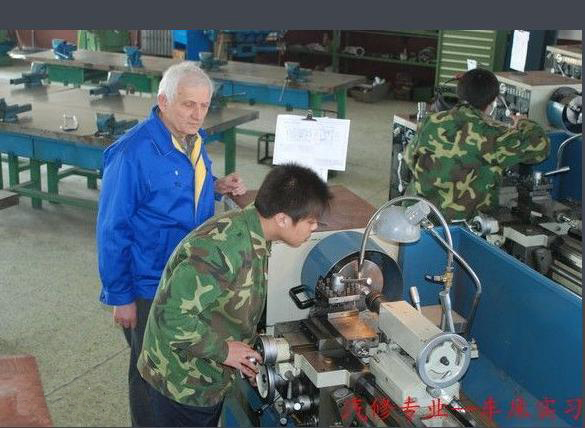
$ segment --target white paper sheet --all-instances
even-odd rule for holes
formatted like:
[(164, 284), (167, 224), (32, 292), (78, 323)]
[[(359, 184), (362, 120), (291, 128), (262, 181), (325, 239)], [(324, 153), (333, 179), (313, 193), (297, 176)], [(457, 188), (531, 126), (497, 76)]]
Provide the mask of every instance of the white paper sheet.
[(314, 120), (305, 120), (305, 116), (287, 115), (277, 115), (273, 160), (273, 164), (281, 164), (289, 162), (295, 162), (313, 169), (326, 180), (327, 170), (345, 170), (350, 121), (346, 119), (318, 118)]
[(530, 35), (529, 31), (519, 30), (515, 30), (514, 32), (512, 49), (510, 63), (510, 68), (517, 71), (524, 72), (525, 68), (527, 54), (528, 48), (528, 43)]

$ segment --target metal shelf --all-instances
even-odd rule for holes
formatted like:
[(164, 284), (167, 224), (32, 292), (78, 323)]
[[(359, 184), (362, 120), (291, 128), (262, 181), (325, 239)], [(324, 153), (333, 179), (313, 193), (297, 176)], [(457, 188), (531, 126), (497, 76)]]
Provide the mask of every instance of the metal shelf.
[[(341, 40), (342, 33), (346, 33), (350, 37), (349, 33), (355, 33), (368, 34), (378, 36), (424, 38), (435, 40), (439, 40), (439, 30), (343, 30), (334, 30), (333, 35), (332, 44), (327, 51), (320, 51), (311, 49), (301, 46), (290, 47), (286, 50), (292, 53), (300, 53), (318, 55), (331, 57), (333, 70), (339, 71), (339, 62), (341, 59), (348, 60), (350, 59), (408, 66), (420, 67), (437, 70), (437, 61), (427, 63), (423, 62), (410, 60), (403, 60), (392, 58), (387, 58), (371, 55), (364, 55), (360, 56), (342, 53)], [(435, 46), (437, 42), (433, 42)]]
[(362, 33), (382, 35), (393, 36), (413, 37), (417, 37), (438, 38), (439, 35), (438, 30), (383, 30), (379, 31), (369, 30), (344, 30), (342, 31), (351, 32)]
[[(373, 56), (364, 55), (360, 56), (342, 53), (339, 53), (336, 55), (342, 58), (374, 61), (379, 62), (399, 64), (425, 67), (432, 68), (436, 68), (436, 62), (426, 63), (417, 61), (396, 59)], [(301, 53), (316, 54), (326, 56), (331, 56), (332, 52), (314, 50), (302, 47), (292, 47), (287, 49), (288, 51), (296, 53)]]
[(322, 51), (310, 49), (305, 47), (300, 47), (296, 46), (294, 47), (287, 47), (286, 50), (287, 51), (295, 53), (302, 53), (315, 54), (327, 56), (331, 56), (333, 54), (329, 51)]
[(430, 68), (436, 68), (436, 63), (432, 62), (433, 63), (427, 63), (416, 61), (395, 59), (378, 57), (372, 56), (362, 55), (362, 56), (340, 53), (339, 52), (339, 57), (344, 58), (367, 60), (378, 62), (392, 63), (397, 64), (409, 65), (425, 67)]

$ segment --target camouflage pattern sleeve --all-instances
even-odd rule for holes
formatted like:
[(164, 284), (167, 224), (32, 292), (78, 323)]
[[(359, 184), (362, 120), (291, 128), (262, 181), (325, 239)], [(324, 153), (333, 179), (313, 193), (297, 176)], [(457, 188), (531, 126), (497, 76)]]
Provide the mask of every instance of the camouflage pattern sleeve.
[(403, 159), (408, 168), (412, 171), (414, 170), (415, 162), (416, 162), (415, 158), (415, 154), (416, 148), (418, 141), (418, 133), (410, 144), (407, 144), (403, 154)]
[(268, 244), (264, 238), (257, 211), (252, 207), (241, 210), (232, 210), (212, 219), (188, 235), (178, 246), (166, 266), (147, 321), (142, 349), (137, 366), (143, 378), (162, 394), (180, 403), (195, 406), (209, 406), (217, 404), (231, 388), (236, 372), (233, 368), (223, 365), (228, 353), (228, 341), (235, 340), (250, 343), (254, 336), (263, 311), (266, 298)]
[(505, 169), (520, 163), (532, 164), (542, 162), (548, 157), (550, 148), (550, 141), (543, 128), (533, 121), (527, 119), (523, 119), (518, 122), (517, 126), (509, 129), (497, 138), (495, 155), (496, 160), (500, 167)]
[[(227, 342), (217, 334), (222, 330), (217, 326), (213, 326), (210, 322), (210, 318), (207, 314), (215, 309), (220, 301), (224, 300), (229, 292), (228, 285), (231, 279), (218, 251), (206, 250), (198, 247), (192, 249), (189, 259), (181, 262), (173, 268), (172, 274), (168, 280), (161, 282), (161, 289), (157, 296), (152, 312), (154, 322), (164, 337), (172, 337), (168, 345), (174, 351), (181, 361), (186, 362), (195, 357), (200, 358), (207, 358), (220, 363), (227, 358)], [(200, 254), (196, 252), (207, 252)]]

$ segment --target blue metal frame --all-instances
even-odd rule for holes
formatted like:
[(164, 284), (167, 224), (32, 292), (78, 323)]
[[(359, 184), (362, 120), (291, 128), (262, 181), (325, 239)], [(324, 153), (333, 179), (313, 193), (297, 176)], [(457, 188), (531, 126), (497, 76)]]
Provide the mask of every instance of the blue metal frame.
[(263, 103), (279, 105), (289, 105), (295, 108), (307, 108), (309, 104), (309, 91), (286, 88), (282, 96), (282, 101), (279, 100), (282, 92), (282, 87), (261, 85), (245, 84), (227, 80), (218, 80), (218, 82), (223, 84), (222, 96), (231, 96), (237, 94), (244, 94), (233, 99), (236, 101), (244, 99), (252, 103)]
[[(306, 109), (311, 108), (311, 102), (310, 91), (286, 87), (283, 93), (282, 86), (273, 86), (248, 84), (227, 80), (216, 80), (223, 85), (221, 96), (232, 96), (237, 94), (241, 94), (233, 99), (234, 101), (245, 100), (251, 103), (269, 104), (283, 106), (288, 106), (293, 108)], [(335, 94), (320, 94), (322, 101), (331, 101), (335, 100)]]
[[(239, 427), (254, 426), (255, 421), (250, 420), (244, 409), (238, 401), (231, 401), (235, 398), (231, 395), (227, 397), (222, 410), (222, 426), (227, 427)], [(243, 395), (244, 398), (250, 409), (259, 410), (265, 403), (260, 397), (257, 391), (251, 387), (249, 383), (239, 378), (236, 378), (234, 390)], [(259, 426), (265, 426), (272, 427), (281, 426), (279, 416), (271, 405), (264, 409), (259, 417)], [(289, 419), (287, 426), (294, 426)]]
[(176, 49), (177, 47), (185, 49), (185, 59), (195, 61), (199, 61), (199, 52), (212, 50), (212, 44), (208, 37), (205, 34), (204, 30), (172, 30), (173, 45)]
[[(565, 411), (567, 400), (582, 398), (582, 298), (526, 266), (500, 249), (460, 227), (452, 227), (454, 247), (474, 269), (482, 282), (483, 291), (471, 335), (478, 341), (480, 358), (472, 361), (462, 384), (464, 393), (480, 407), (492, 395), (501, 413), (493, 416), (497, 424), (503, 426), (562, 426), (566, 425), (581, 426), (582, 419), (575, 421)], [(438, 303), (439, 286), (424, 281), (424, 273), (443, 273), (447, 252), (426, 232), (418, 243), (404, 245), (401, 249), (400, 261), (406, 286), (417, 285), (423, 306)], [(475, 288), (469, 275), (457, 265), (452, 293), (454, 310), (467, 317)], [(546, 397), (556, 400), (556, 418), (551, 420), (538, 418), (537, 401)], [(508, 417), (511, 401), (519, 397), (523, 398), (531, 416), (525, 420)], [(405, 286), (404, 299), (409, 300)]]

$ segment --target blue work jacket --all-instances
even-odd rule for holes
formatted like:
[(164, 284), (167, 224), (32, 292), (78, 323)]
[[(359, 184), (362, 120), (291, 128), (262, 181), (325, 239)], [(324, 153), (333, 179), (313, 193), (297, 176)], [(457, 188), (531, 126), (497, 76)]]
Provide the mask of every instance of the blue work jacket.
[[(130, 303), (139, 298), (153, 299), (166, 262), (179, 242), (192, 230), (214, 215), (215, 202), (214, 177), (211, 172), (211, 162), (203, 144), (201, 149), (207, 172), (197, 208), (194, 203), (194, 170), (190, 160), (173, 146), (170, 133), (158, 116), (158, 107), (154, 106), (148, 119), (135, 126), (104, 151), (102, 186), (98, 204), (97, 235), (98, 266), (102, 284), (100, 299), (103, 303), (116, 306)], [(200, 134), (203, 139), (207, 135), (201, 129)]]

